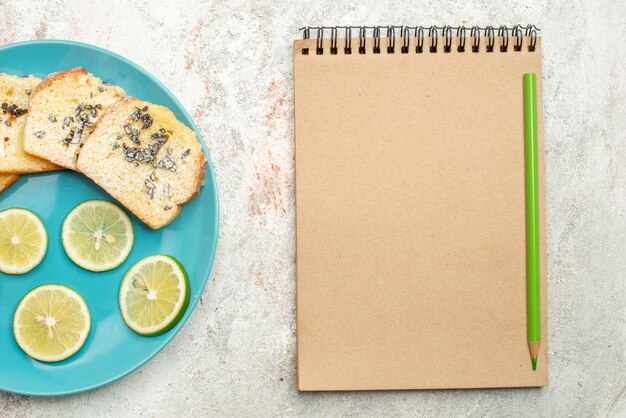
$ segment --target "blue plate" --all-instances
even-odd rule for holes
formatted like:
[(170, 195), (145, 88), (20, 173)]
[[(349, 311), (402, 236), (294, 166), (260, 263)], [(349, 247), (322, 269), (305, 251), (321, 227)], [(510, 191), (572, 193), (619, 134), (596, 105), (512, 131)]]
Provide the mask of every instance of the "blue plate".
[[(115, 270), (96, 274), (82, 269), (70, 261), (62, 247), (60, 235), (63, 220), (73, 207), (88, 199), (113, 199), (91, 181), (78, 173), (68, 171), (23, 176), (0, 197), (0, 210), (15, 207), (27, 208), (39, 215), (47, 228), (49, 239), (48, 251), (42, 263), (28, 274), (15, 276), (0, 274), (0, 390), (29, 395), (63, 395), (89, 390), (113, 381), (135, 370), (154, 356), (173, 338), (188, 318), (199, 299), (207, 282), (216, 249), (218, 233), (218, 199), (215, 179), (209, 157), (205, 182), (199, 196), (183, 207), (180, 216), (169, 225), (157, 231), (152, 230), (131, 214), (135, 230), (134, 248), (126, 261)], [(129, 95), (169, 107), (180, 120), (201, 136), (191, 118), (174, 96), (154, 77), (127, 59), (98, 47), (70, 41), (32, 41), (0, 47), (0, 72), (17, 75), (31, 74), (44, 78), (48, 73), (80, 66), (106, 81), (121, 86)], [(30, 289), (45, 283), (60, 283), (73, 288), (84, 297), (92, 316), (91, 332), (83, 348), (76, 354), (63, 362), (48, 364), (33, 360), (23, 353), (15, 342), (12, 327), (13, 314), (20, 300)], [(183, 319), (172, 331), (157, 337), (141, 337), (126, 327), (118, 308), (118, 294), (122, 276), (136, 262), (146, 256), (157, 253), (169, 254), (178, 258), (188, 271), (191, 287), (191, 302)]]

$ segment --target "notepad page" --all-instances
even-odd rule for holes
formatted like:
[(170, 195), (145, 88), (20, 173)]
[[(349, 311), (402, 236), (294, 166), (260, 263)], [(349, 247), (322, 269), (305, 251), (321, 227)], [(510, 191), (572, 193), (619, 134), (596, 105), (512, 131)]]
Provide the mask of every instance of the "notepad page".
[[(329, 54), (329, 41), (324, 42), (326, 54), (316, 55), (314, 39), (294, 42), (295, 91), (297, 239), (297, 330), (299, 390), (307, 391), (516, 387), (547, 385), (546, 259), (540, 38), (535, 51), (492, 51), (456, 52), (456, 38), (451, 53), (418, 52), (386, 54), (386, 39), (381, 39), (381, 54), (371, 54), (372, 40), (367, 40), (367, 54)], [(542, 341), (537, 372), (531, 369), (526, 334), (526, 287), (523, 100), (522, 74), (537, 72), (538, 90), (541, 263)], [(311, 48), (308, 55), (301, 54), (304, 47)]]

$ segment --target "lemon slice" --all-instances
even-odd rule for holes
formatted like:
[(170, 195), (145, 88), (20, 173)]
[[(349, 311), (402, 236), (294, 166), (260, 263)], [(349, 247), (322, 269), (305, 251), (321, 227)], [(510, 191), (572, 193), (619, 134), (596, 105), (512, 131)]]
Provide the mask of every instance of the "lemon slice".
[(31, 211), (24, 209), (13, 208), (0, 212), (0, 271), (9, 274), (23, 274), (29, 272), (41, 262), (45, 255), (47, 248), (48, 239), (46, 230), (41, 220)]
[(62, 240), (63, 246), (69, 258), (80, 267), (95, 272), (110, 270), (120, 265), (130, 254), (134, 241), (134, 230), (129, 216), (118, 206), (110, 202), (102, 200), (91, 200), (82, 203), (75, 207), (68, 215), (64, 221), (62, 229)]
[(165, 255), (153, 255), (140, 260), (127, 272), (122, 281), (119, 298), (120, 309), (124, 320), (131, 329), (139, 334), (149, 336), (162, 334), (174, 327), (181, 319), (189, 303), (190, 291), (188, 276), (183, 266), (175, 258)]
[(22, 298), (15, 312), (13, 326), (15, 339), (22, 350), (31, 357), (37, 360), (45, 362), (55, 362), (64, 360), (77, 352), (83, 345), (90, 331), (91, 320), (89, 311), (86, 304), (80, 295), (70, 288), (61, 285), (47, 284), (35, 288)]

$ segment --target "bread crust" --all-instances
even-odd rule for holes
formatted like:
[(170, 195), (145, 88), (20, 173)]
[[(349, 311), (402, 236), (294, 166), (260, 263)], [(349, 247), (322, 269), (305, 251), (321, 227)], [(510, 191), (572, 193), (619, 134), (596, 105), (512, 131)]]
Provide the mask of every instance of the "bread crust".
[(198, 196), (203, 185), (206, 173), (206, 158), (204, 154), (204, 150), (202, 148), (201, 158), (196, 159), (195, 164), (196, 167), (195, 170), (198, 174), (195, 178), (194, 186), (194, 190), (192, 194), (185, 200), (179, 203), (182, 205), (190, 201), (197, 196)]
[[(0, 168), (0, 175), (17, 174), (33, 174), (45, 172), (49, 172), (65, 170), (65, 168), (53, 162), (48, 159), (45, 159), (46, 162), (51, 163), (45, 169), (45, 170), (33, 168), (20, 168), (19, 171), (11, 168)], [(43, 159), (43, 158), (34, 154), (26, 153), (29, 155), (38, 157)], [(13, 172), (18, 171), (18, 173)]]
[(4, 192), (6, 190), (14, 183), (19, 179), (19, 175), (15, 174), (2, 174), (0, 177), (0, 194)]
[(112, 106), (104, 112), (99, 120), (95, 126), (94, 133), (98, 128), (98, 126), (102, 120), (106, 118), (110, 114), (116, 112), (130, 102), (140, 102), (137, 98), (129, 96), (120, 96), (120, 100), (116, 104)]
[(85, 75), (89, 74), (84, 68), (80, 67), (75, 68), (61, 71), (49, 74), (31, 93), (31, 97), (33, 97), (43, 90), (47, 89), (51, 84), (68, 76), (74, 76), (75, 79), (80, 75)]

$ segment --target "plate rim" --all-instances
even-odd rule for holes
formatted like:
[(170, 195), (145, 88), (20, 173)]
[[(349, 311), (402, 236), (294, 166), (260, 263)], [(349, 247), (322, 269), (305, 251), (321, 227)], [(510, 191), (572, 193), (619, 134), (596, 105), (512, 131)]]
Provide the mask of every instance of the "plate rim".
[(213, 187), (212, 197), (215, 202), (214, 222), (216, 226), (213, 235), (213, 244), (210, 250), (212, 255), (208, 263), (208, 269), (202, 283), (199, 297), (191, 301), (183, 318), (157, 348), (156, 351), (137, 364), (127, 370), (101, 382), (76, 389), (46, 392), (17, 390), (7, 387), (4, 383), (0, 383), (0, 391), (14, 394), (41, 397), (56, 397), (77, 394), (93, 390), (109, 384), (122, 378), (134, 372), (151, 360), (165, 348), (186, 324), (196, 308), (197, 304), (205, 290), (211, 274), (216, 255), (219, 238), (220, 204), (215, 171), (210, 154), (202, 136), (194, 120), (177, 98), (162, 82), (145, 69), (129, 59), (119, 54), (102, 47), (78, 41), (59, 39), (43, 39), (22, 41), (0, 46), (0, 53), (10, 49), (34, 45), (65, 45), (83, 48), (107, 55), (128, 65), (148, 78), (160, 88), (165, 94), (181, 111), (188, 120), (197, 136), (207, 159), (206, 168), (211, 173), (210, 177), (205, 175), (205, 184), (201, 187), (205, 187), (208, 179)]

